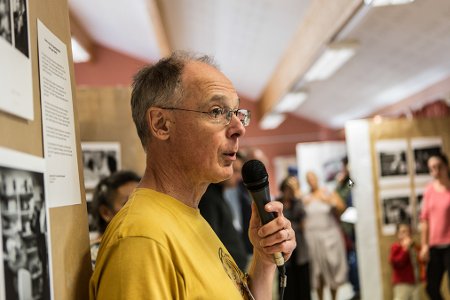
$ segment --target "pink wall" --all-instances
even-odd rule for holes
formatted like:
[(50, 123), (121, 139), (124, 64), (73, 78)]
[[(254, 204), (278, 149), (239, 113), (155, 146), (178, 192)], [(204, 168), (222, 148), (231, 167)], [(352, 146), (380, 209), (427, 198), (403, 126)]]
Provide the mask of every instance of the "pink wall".
[(101, 46), (96, 46), (95, 60), (92, 62), (74, 64), (75, 78), (77, 86), (118, 86), (127, 86), (131, 85), (133, 75), (144, 65), (149, 63), (147, 62), (133, 58), (118, 52)]
[[(343, 135), (342, 131), (334, 131), (308, 120), (289, 115), (285, 121), (277, 128), (273, 130), (263, 130), (259, 129), (258, 111), (257, 102), (246, 99), (241, 99), (241, 107), (249, 109), (253, 112), (251, 125), (247, 129), (247, 133), (241, 140), (241, 148), (252, 147), (260, 148), (268, 158), (267, 170), (271, 179), (275, 178), (273, 162), (274, 158), (278, 156), (288, 156), (295, 155), (295, 148), (297, 143), (304, 142), (343, 139)], [(133, 75), (137, 72), (138, 69), (148, 63), (140, 60), (135, 59), (104, 47), (98, 46), (96, 51), (96, 60), (93, 62), (75, 64), (75, 75), (77, 86), (90, 86), (94, 87), (107, 86), (127, 86), (131, 85)], [(273, 195), (278, 193), (276, 183), (272, 179), (270, 188)]]
[(416, 93), (392, 105), (383, 108), (371, 114), (369, 117), (372, 117), (377, 115), (384, 116), (396, 116), (412, 112), (417, 110), (424, 106), (437, 100), (442, 99), (449, 97), (450, 93), (450, 76)]

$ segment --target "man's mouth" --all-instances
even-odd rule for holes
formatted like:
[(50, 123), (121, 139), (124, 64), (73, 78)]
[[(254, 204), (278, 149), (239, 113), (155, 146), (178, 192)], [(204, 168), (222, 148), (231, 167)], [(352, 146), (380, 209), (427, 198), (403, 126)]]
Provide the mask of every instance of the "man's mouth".
[(225, 152), (224, 155), (229, 157), (233, 159), (235, 159), (236, 156), (236, 152)]

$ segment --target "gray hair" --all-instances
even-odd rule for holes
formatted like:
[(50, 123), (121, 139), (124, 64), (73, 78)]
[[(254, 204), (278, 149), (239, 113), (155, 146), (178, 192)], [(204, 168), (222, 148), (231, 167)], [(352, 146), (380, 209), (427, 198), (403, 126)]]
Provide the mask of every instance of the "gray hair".
[(164, 107), (171, 106), (175, 106), (181, 102), (184, 94), (181, 77), (184, 68), (187, 63), (191, 61), (203, 62), (218, 69), (212, 57), (205, 55), (202, 56), (187, 52), (174, 52), (171, 56), (162, 59), (153, 65), (146, 66), (137, 72), (133, 79), (131, 102), (132, 115), (137, 131), (138, 135), (145, 150), (150, 137), (148, 133), (148, 128), (146, 114), (149, 108), (155, 106)]

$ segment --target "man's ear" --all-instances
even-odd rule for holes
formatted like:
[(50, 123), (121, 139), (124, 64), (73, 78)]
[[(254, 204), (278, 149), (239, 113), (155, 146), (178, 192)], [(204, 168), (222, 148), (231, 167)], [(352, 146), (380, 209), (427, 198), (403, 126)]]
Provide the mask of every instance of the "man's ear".
[(171, 122), (168, 118), (168, 115), (166, 111), (160, 108), (154, 107), (150, 107), (147, 112), (147, 122), (150, 133), (155, 137), (159, 139), (164, 140), (168, 139), (170, 135), (170, 126)]

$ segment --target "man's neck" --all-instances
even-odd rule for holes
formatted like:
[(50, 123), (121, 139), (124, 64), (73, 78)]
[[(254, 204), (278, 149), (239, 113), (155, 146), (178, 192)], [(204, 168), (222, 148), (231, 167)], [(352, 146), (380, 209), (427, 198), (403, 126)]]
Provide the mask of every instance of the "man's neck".
[(138, 186), (140, 188), (148, 188), (168, 195), (193, 208), (197, 208), (201, 197), (208, 187), (208, 183), (206, 183), (199, 185), (192, 181), (191, 178), (187, 178), (184, 173), (179, 171), (180, 170), (172, 159), (169, 161), (153, 157), (147, 160), (147, 166), (143, 177)]

